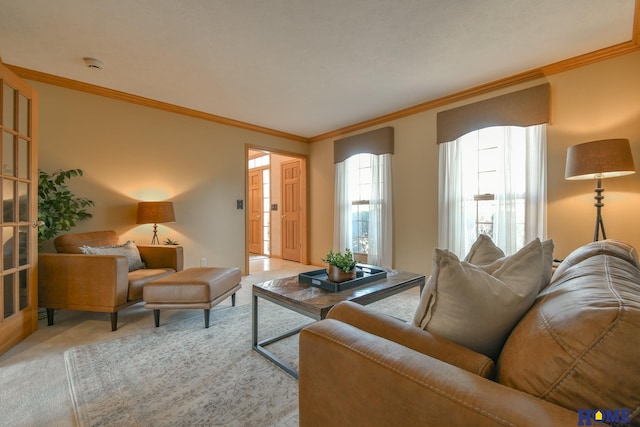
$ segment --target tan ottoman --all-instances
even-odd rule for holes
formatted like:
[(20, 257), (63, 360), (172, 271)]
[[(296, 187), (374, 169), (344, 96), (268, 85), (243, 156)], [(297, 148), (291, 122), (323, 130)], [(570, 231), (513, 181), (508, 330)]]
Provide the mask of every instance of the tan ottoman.
[(143, 290), (143, 299), (145, 303), (145, 308), (154, 310), (155, 327), (159, 327), (160, 309), (204, 309), (205, 328), (209, 328), (210, 309), (228, 297), (232, 296), (232, 306), (235, 306), (235, 293), (240, 289), (241, 273), (239, 268), (190, 268), (145, 284)]

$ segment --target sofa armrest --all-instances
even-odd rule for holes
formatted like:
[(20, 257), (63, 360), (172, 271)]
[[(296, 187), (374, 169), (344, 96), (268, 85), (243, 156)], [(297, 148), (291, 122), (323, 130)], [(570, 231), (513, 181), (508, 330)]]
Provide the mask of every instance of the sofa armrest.
[(40, 254), (38, 266), (38, 298), (40, 307), (53, 308), (62, 308), (93, 311), (114, 312), (114, 308), (127, 303), (128, 287), (128, 259), (124, 256), (72, 254)]
[(492, 359), (448, 340), (430, 333), (400, 320), (355, 303), (347, 301), (338, 304), (332, 308), (326, 318), (335, 319), (375, 335), (397, 343), (422, 353), (486, 378), (490, 378), (494, 375), (495, 365)]
[(176, 272), (183, 270), (183, 246), (165, 245), (137, 245), (141, 257), (147, 268), (153, 269), (158, 268), (173, 268)]
[(299, 390), (299, 417), (301, 427), (335, 425), (366, 426), (392, 425), (449, 426), (486, 426), (507, 425), (530, 426), (558, 426), (577, 425), (578, 419), (577, 413), (499, 384), (393, 342), (376, 336), (334, 319), (327, 319), (302, 329), (300, 337)]

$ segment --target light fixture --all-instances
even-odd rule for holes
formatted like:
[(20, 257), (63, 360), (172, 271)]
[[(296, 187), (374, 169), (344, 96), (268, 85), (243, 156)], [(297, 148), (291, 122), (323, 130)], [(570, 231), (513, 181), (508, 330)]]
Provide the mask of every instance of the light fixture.
[(596, 202), (594, 205), (597, 209), (594, 237), (594, 241), (599, 241), (599, 232), (601, 229), (603, 239), (607, 239), (600, 210), (604, 205), (602, 201), (603, 197), (602, 179), (627, 175), (635, 173), (635, 168), (628, 139), (608, 139), (584, 143), (569, 147), (567, 151), (565, 178), (569, 180), (596, 179), (595, 198)]
[(175, 215), (172, 201), (168, 202), (138, 202), (137, 219), (137, 224), (148, 224), (153, 223), (153, 236), (151, 244), (159, 244), (159, 240), (157, 236), (157, 223), (164, 223), (175, 222)]

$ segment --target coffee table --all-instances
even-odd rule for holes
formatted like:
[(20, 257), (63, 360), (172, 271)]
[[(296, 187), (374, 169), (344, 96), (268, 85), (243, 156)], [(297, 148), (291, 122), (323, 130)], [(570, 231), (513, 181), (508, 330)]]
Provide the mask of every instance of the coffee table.
[(377, 281), (366, 283), (361, 286), (338, 292), (333, 292), (308, 284), (299, 282), (298, 276), (267, 281), (253, 285), (252, 293), (253, 299), (252, 322), (252, 341), (253, 349), (292, 376), (297, 379), (298, 375), (297, 371), (265, 348), (268, 345), (296, 334), (307, 325), (293, 329), (283, 334), (258, 341), (258, 303), (261, 298), (316, 320), (323, 320), (333, 306), (342, 301), (352, 301), (363, 305), (367, 305), (418, 286), (422, 289), (425, 283), (425, 275), (395, 270), (387, 270), (387, 277)]

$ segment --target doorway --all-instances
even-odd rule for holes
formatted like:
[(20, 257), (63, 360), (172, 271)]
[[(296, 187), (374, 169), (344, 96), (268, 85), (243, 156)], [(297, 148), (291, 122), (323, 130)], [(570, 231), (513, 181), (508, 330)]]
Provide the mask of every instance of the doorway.
[(269, 270), (269, 265), (279, 265), (283, 263), (270, 261), (290, 261), (308, 265), (307, 244), (307, 177), (306, 158), (295, 154), (278, 152), (254, 147), (247, 147), (246, 152), (247, 163), (246, 188), (246, 271), (250, 273), (257, 260), (260, 260), (259, 271)]

